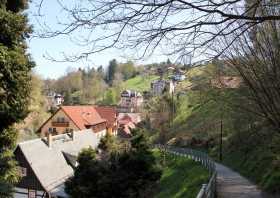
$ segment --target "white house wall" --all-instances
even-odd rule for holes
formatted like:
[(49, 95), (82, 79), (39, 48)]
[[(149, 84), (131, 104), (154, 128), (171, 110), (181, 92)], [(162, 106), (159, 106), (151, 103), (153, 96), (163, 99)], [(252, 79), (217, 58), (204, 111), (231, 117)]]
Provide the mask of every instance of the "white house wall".
[[(15, 188), (14, 189), (15, 193), (13, 195), (14, 198), (28, 198), (28, 189), (23, 188), (19, 188), (17, 187)], [(44, 192), (42, 191), (36, 191), (36, 198), (42, 198), (44, 194)], [(46, 197), (45, 195), (44, 197)]]

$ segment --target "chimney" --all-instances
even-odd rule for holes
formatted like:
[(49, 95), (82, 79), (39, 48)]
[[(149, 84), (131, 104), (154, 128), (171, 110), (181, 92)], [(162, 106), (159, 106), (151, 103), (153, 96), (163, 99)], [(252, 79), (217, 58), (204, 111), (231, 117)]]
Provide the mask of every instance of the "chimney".
[(74, 140), (74, 130), (72, 128), (70, 131), (70, 135), (72, 139), (73, 142)]
[(47, 141), (48, 147), (50, 147), (51, 149), (52, 143), (52, 134), (50, 133), (48, 133), (47, 137)]

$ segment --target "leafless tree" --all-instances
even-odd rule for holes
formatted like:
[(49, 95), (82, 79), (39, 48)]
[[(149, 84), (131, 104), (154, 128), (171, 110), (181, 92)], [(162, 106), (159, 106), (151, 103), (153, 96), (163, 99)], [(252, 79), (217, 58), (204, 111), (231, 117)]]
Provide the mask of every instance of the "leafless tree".
[[(246, 30), (241, 36), (232, 35), (235, 40), (226, 51), (223, 52), (223, 58), (228, 65), (235, 69), (242, 78), (249, 91), (248, 95), (248, 99), (253, 101), (259, 107), (255, 111), (265, 118), (280, 132), (280, 54), (280, 25), (279, 21), (268, 21), (257, 25), (249, 31)], [(222, 46), (229, 46), (228, 39), (225, 37), (219, 41)], [(243, 32), (243, 27), (237, 31)], [(279, 8), (277, 12), (280, 12)]]
[[(141, 53), (140, 57), (149, 55), (162, 46), (164, 47), (164, 53), (168, 55), (175, 55), (179, 58), (183, 58), (192, 54), (207, 56), (220, 56), (231, 66), (239, 72), (250, 91), (250, 97), (259, 107), (261, 114), (265, 117), (280, 131), (280, 91), (279, 86), (280, 68), (280, 45), (279, 41), (280, 1), (276, 0), (151, 0), (80, 0), (72, 4), (65, 0), (57, 0), (62, 9), (64, 20), (59, 21), (61, 29), (53, 30), (42, 23), (43, 31), (38, 34), (42, 37), (68, 36), (78, 45), (90, 47), (86, 51), (70, 56), (65, 56), (65, 61), (76, 61), (101, 51), (111, 48), (134, 50)], [(43, 7), (43, 1), (39, 0), (39, 7)], [(76, 34), (82, 31), (83, 35)]]
[[(271, 12), (271, 7), (279, 9), (279, 0), (82, 0), (78, 0), (74, 2), (63, 0), (56, 0), (62, 9), (59, 28), (55, 30), (49, 27), (39, 19), (39, 21), (43, 28), (39, 35), (42, 37), (69, 36), (73, 42), (81, 46), (86, 46), (88, 49), (78, 54), (67, 55), (63, 58), (67, 61), (75, 61), (89, 56), (92, 54), (111, 48), (134, 50), (140, 52), (138, 58), (150, 55), (157, 49), (163, 47), (164, 54), (169, 55), (174, 55), (178, 58), (183, 58), (192, 54), (198, 55), (203, 53), (205, 58), (205, 54), (213, 56), (219, 55), (233, 43), (235, 39), (232, 35), (238, 36), (244, 32), (237, 31), (242, 28), (245, 32), (253, 27), (266, 21), (279, 21), (280, 17), (279, 12)], [(218, 44), (217, 41), (222, 37), (226, 37), (231, 40), (225, 48), (217, 53), (211, 49)], [(38, 6), (38, 16), (41, 16), (41, 9), (44, 5), (44, 0), (37, 0)], [(82, 31), (83, 35), (78, 34)]]

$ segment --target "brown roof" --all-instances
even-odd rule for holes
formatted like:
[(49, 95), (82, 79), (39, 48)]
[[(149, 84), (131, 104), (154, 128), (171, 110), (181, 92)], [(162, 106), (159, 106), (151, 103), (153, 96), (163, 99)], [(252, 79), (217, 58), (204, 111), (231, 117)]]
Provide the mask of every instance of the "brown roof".
[(61, 106), (61, 108), (65, 113), (77, 126), (80, 130), (85, 129), (86, 129), (86, 126), (90, 126), (105, 122), (106, 122), (106, 119), (102, 118), (96, 110), (94, 106)]
[(101, 117), (102, 118), (107, 120), (107, 124), (109, 127), (113, 127), (115, 123), (117, 115), (117, 112), (115, 107), (103, 106), (95, 106), (96, 111), (98, 112)]

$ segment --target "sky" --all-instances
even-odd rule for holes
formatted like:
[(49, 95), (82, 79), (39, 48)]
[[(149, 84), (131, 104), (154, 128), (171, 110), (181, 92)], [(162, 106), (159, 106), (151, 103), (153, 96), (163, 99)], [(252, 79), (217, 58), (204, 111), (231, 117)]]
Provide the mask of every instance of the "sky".
[[(106, 51), (92, 55), (89, 60), (84, 60), (77, 62), (57, 62), (50, 60), (45, 57), (52, 57), (56, 59), (62, 59), (62, 54), (64, 53), (68, 55), (72, 53), (82, 51), (80, 50), (84, 49), (76, 45), (67, 37), (41, 38), (32, 37), (28, 41), (29, 48), (29, 52), (31, 56), (36, 63), (35, 72), (44, 78), (57, 78), (63, 75), (71, 68), (76, 68), (97, 67), (101, 65), (105, 67), (108, 65), (109, 61), (115, 58), (117, 61), (122, 62), (133, 59), (131, 55), (125, 54), (120, 50), (114, 49), (110, 49)], [(56, 0), (48, 0), (44, 1), (41, 12), (44, 14), (43, 18), (46, 23), (52, 28), (58, 27), (57, 22), (63, 18), (59, 5), (57, 4)], [(32, 25), (35, 32), (41, 29), (36, 16), (38, 9), (36, 6), (36, 0), (31, 2), (27, 13), (29, 17), (30, 24)], [(142, 60), (134, 61), (138, 64), (150, 63), (157, 62), (166, 61), (168, 57), (157, 53), (150, 57), (146, 58)], [(97, 33), (98, 34), (102, 34), (101, 32)], [(67, 0), (70, 2), (72, 0)]]

